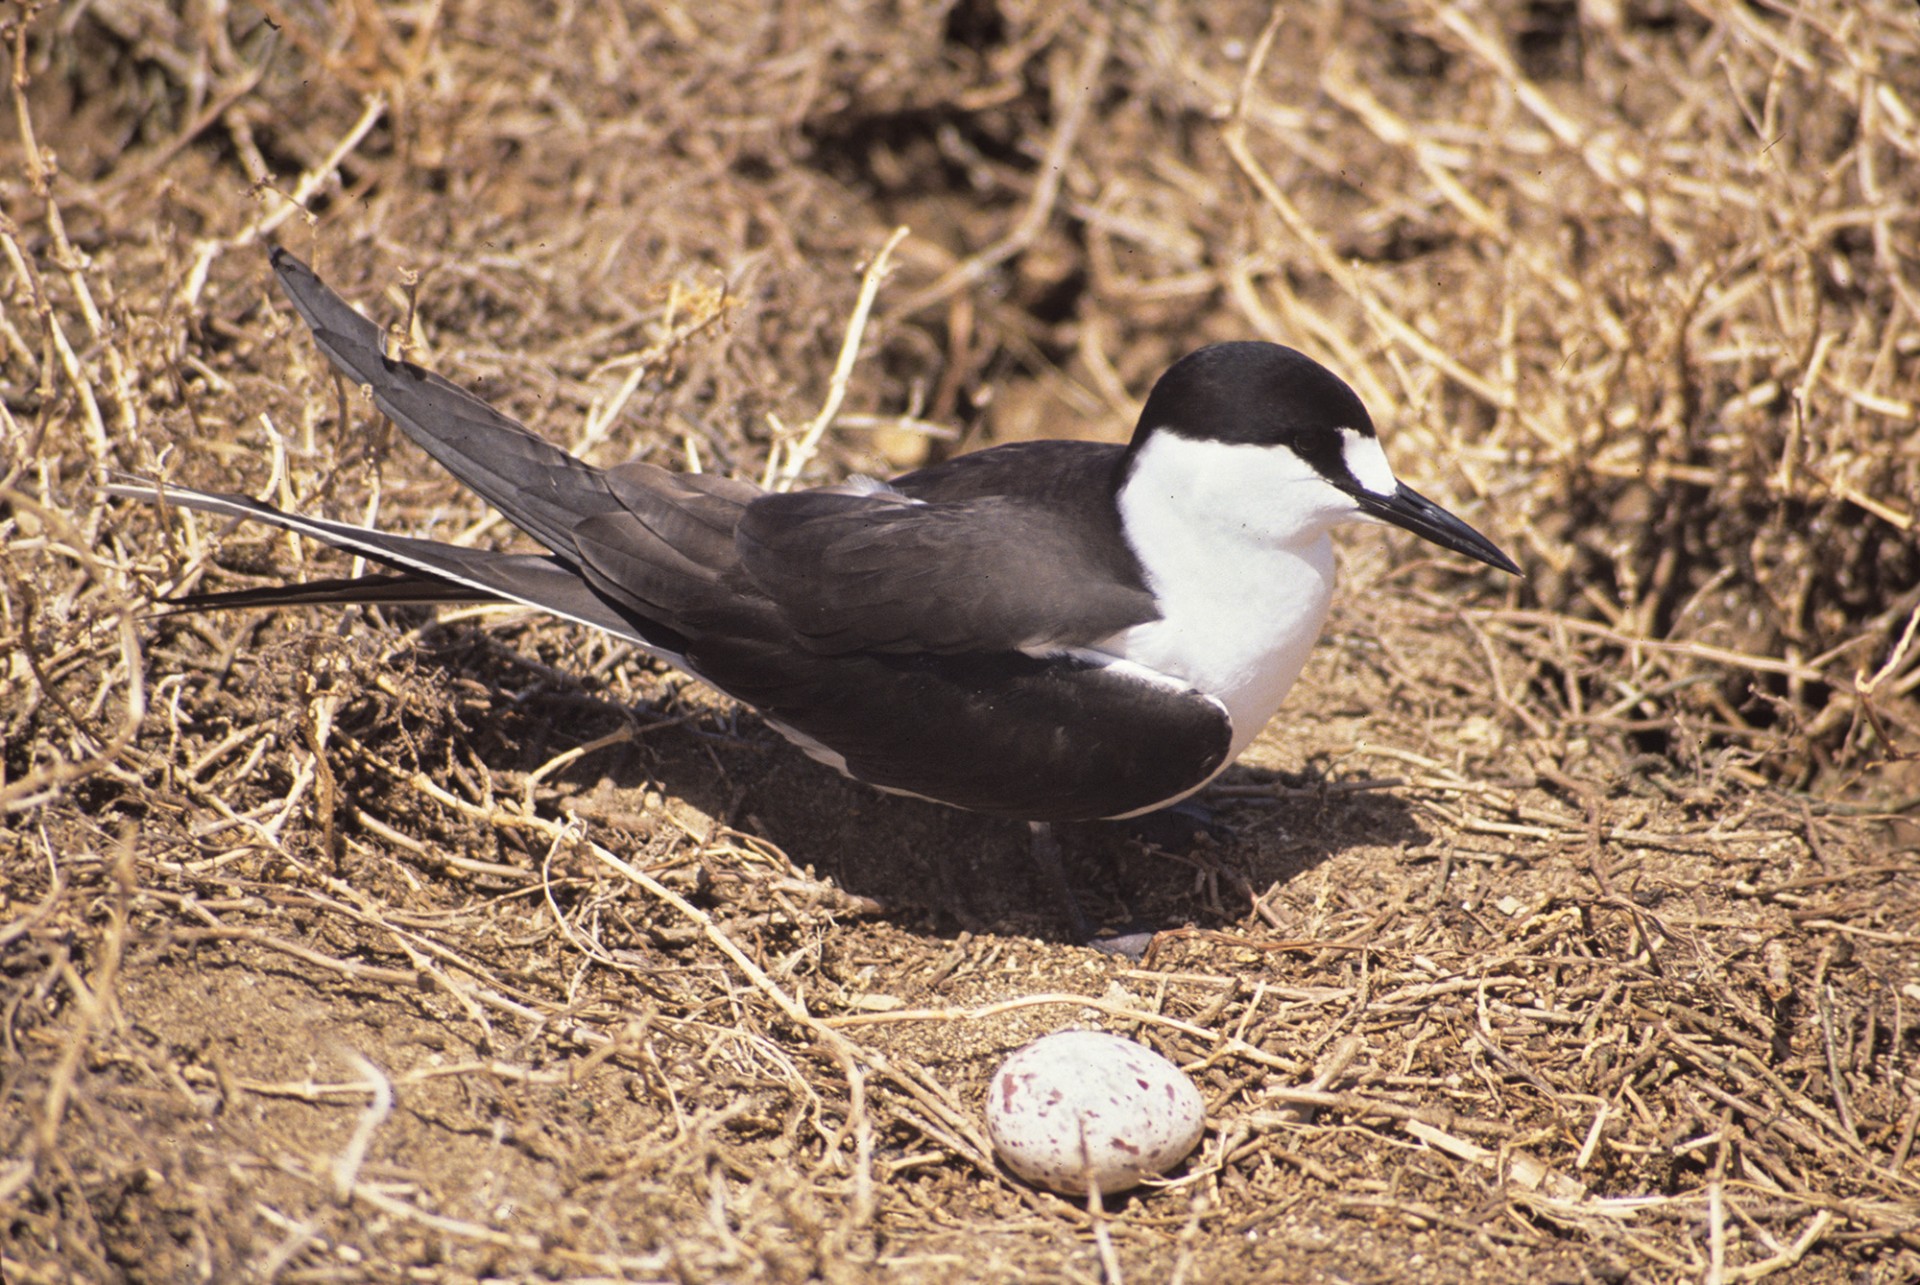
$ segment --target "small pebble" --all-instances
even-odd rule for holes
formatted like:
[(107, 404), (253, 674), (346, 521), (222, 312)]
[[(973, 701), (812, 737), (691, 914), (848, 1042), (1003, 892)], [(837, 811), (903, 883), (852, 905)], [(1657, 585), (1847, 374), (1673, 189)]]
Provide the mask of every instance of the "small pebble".
[(1136, 1042), (1100, 1031), (1064, 1031), (1038, 1039), (1011, 1054), (992, 1078), (987, 1107), (988, 1132), (1001, 1159), (1020, 1177), (1066, 1195), (1085, 1195), (1090, 1180), (1103, 1194), (1124, 1191), (1173, 1168), (1196, 1147), (1204, 1127), (1204, 1103), (1194, 1082), (1170, 1060)]

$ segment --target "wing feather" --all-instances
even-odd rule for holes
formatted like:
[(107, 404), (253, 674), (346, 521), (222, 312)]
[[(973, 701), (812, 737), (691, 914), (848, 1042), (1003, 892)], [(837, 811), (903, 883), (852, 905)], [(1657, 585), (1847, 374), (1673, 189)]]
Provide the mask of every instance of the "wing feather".
[(1052, 509), (1013, 494), (934, 502), (902, 502), (899, 496), (804, 492), (762, 497), (748, 506), (738, 526), (737, 545), (743, 572), (773, 603), (807, 648), (821, 654), (922, 651), (938, 654), (1079, 646), (1155, 617), (1152, 595), (1142, 586), (1113, 577), (1079, 531)]

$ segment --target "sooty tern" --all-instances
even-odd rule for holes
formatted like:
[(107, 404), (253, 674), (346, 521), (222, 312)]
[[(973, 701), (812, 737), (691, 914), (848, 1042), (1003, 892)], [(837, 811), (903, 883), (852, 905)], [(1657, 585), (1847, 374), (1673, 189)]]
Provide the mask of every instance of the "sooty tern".
[(601, 470), (549, 444), (446, 379), (384, 353), (381, 328), (348, 305), (291, 253), (274, 248), (271, 266), (323, 353), (416, 443), (549, 552), (537, 556), (469, 549), (281, 511), (243, 496), (125, 483), (114, 491), (267, 522), (368, 557), (393, 573), (180, 599), (186, 608), (332, 603), (514, 601), (615, 634), (750, 706), (809, 755), (876, 788), (1033, 823), (1129, 817), (1170, 805), (1200, 790), (1255, 738), (1299, 675), (1326, 619), (1335, 580), (1330, 530), (1349, 520), (1385, 521), (1508, 573), (1519, 568), (1480, 533), (1395, 479), (1363, 403), (1341, 379), (1298, 351), (1262, 341), (1213, 344), (1174, 363), (1154, 386), (1128, 446), (1042, 440), (989, 448), (892, 479), (773, 494), (743, 480), (632, 463)]

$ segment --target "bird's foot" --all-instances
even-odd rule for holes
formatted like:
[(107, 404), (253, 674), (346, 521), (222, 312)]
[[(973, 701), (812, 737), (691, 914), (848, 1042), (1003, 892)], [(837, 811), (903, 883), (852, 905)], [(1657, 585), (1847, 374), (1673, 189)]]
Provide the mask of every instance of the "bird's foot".
[(1204, 841), (1223, 843), (1230, 835), (1230, 831), (1210, 808), (1191, 800), (1186, 800), (1158, 810), (1115, 822), (1131, 837), (1145, 844), (1170, 852), (1187, 852)]
[(1135, 923), (1116, 933), (1100, 936), (1082, 908), (1066, 877), (1061, 845), (1050, 824), (1036, 822), (1031, 824), (1033, 862), (1066, 917), (1072, 939), (1077, 943), (1107, 954), (1140, 962), (1159, 927)]

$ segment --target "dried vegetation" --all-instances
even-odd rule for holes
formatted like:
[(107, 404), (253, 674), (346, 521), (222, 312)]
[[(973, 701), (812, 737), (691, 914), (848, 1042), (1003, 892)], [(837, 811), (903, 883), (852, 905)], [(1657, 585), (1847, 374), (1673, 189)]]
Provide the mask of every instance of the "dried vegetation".
[[(1920, 868), (1910, 813), (1920, 790), (1920, 434), (1920, 32), (1899, 0), (1325, 1), (1268, 13), (1237, 4), (564, 5), (88, 2), (9, 7), (0, 23), (11, 68), (0, 191), (0, 1271), (12, 1280), (421, 1279), (1911, 1280), (1920, 1277)], [(308, 574), (339, 563), (286, 538), (100, 499), (108, 474), (136, 470), (451, 539), (512, 537), (334, 383), (268, 282), (259, 243), (280, 237), (429, 361), (582, 453), (823, 479), (1028, 435), (1116, 435), (1160, 366), (1203, 340), (1262, 335), (1313, 351), (1357, 385), (1403, 469), (1517, 554), (1529, 576), (1509, 586), (1364, 531), (1346, 542), (1347, 598), (1293, 706), (1215, 793), (1230, 834), (1179, 864), (1096, 832), (1076, 837), (1074, 876), (1107, 915), (1184, 923), (1137, 969), (1058, 942), (1007, 827), (861, 792), (792, 755), (753, 720), (603, 641), (512, 612), (147, 616), (154, 595)], [(986, 1154), (975, 1108), (997, 1058), (1024, 1038), (1073, 1021), (1136, 1033), (1194, 1069), (1210, 1104), (1209, 1138), (1173, 1185), (1089, 1212), (1019, 1187)], [(908, 226), (831, 430), (810, 442), (866, 260)]]

